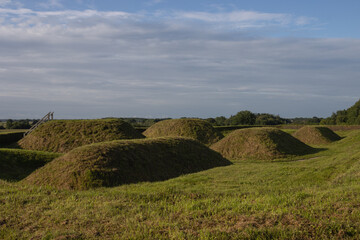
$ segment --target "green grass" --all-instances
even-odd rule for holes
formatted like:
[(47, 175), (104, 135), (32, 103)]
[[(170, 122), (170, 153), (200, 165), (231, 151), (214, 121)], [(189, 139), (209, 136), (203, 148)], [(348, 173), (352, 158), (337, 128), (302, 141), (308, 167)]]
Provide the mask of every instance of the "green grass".
[(0, 134), (16, 133), (20, 132), (23, 133), (28, 130), (24, 129), (0, 129)]
[(0, 179), (11, 181), (15, 181), (23, 179), (31, 173), (36, 169), (42, 166), (51, 161), (55, 158), (60, 156), (62, 154), (43, 152), (37, 151), (33, 151), (17, 149), (12, 149), (0, 148)]
[(325, 146), (326, 150), (313, 155), (307, 155), (297, 161), (270, 162), (254, 161), (242, 161), (226, 167), (221, 167), (160, 182), (133, 184), (110, 188), (100, 188), (95, 190), (79, 191), (57, 190), (53, 188), (30, 186), (0, 180), (0, 238), (5, 239), (180, 239), (360, 239), (360, 131), (337, 133), (346, 138)]
[(315, 144), (319, 145), (324, 144), (328, 144), (332, 142), (340, 140), (342, 138), (330, 129), (326, 127), (314, 126), (305, 126), (293, 133), (294, 138), (295, 137), (306, 144)]
[(86, 189), (104, 186), (116, 186), (129, 183), (134, 183), (146, 181), (158, 181), (176, 177), (184, 174), (197, 172), (215, 167), (229, 165), (232, 163), (225, 159), (218, 153), (208, 148), (195, 140), (183, 138), (157, 138), (153, 139), (120, 140), (93, 144), (77, 148), (73, 150), (61, 157), (54, 160), (42, 168), (39, 169), (27, 177), (24, 181), (31, 184), (35, 184), (44, 186), (49, 185), (54, 186), (60, 189)]
[(225, 158), (234, 159), (246, 159), (250, 158), (254, 159), (271, 160), (292, 156), (294, 157), (316, 152), (318, 151), (305, 144), (292, 136), (276, 128), (264, 127), (259, 128), (253, 128), (239, 129), (232, 132), (222, 139), (211, 146), (212, 149), (222, 154)]
[(133, 128), (130, 124), (118, 119), (97, 119), (93, 120), (55, 120), (49, 121), (41, 125), (31, 133), (19, 141), (19, 144), (22, 148), (30, 150), (50, 151), (64, 153), (81, 146), (99, 142), (123, 139), (132, 139), (145, 138), (143, 135)]
[(198, 119), (169, 119), (171, 120), (166, 120), (156, 123), (150, 127), (146, 129), (143, 133), (146, 137), (150, 138), (163, 137), (186, 137), (194, 139), (208, 146), (220, 140), (224, 136), (220, 132), (215, 129), (211, 124), (206, 121)]

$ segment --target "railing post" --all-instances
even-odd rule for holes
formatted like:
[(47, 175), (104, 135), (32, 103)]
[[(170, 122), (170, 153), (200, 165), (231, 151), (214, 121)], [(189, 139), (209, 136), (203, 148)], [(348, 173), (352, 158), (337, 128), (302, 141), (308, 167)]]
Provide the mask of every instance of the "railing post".
[(47, 121), (53, 120), (53, 116), (54, 112), (50, 112), (48, 113), (40, 120), (27, 131), (24, 133), (24, 137), (30, 133), (38, 127), (38, 126)]

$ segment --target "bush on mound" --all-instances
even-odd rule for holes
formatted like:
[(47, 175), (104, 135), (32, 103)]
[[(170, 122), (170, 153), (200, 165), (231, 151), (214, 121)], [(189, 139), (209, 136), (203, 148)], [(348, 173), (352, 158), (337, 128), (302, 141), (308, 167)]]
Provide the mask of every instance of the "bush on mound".
[(232, 132), (224, 138), (211, 146), (211, 149), (219, 152), (225, 157), (229, 159), (234, 159), (253, 158), (265, 160), (269, 160), (291, 156), (302, 155), (312, 153), (314, 149), (288, 134), (276, 128), (249, 128), (247, 129), (240, 129)]
[(164, 120), (157, 123), (148, 128), (143, 134), (147, 137), (151, 138), (162, 137), (186, 137), (194, 139), (206, 145), (210, 145), (214, 143), (223, 138), (223, 135), (215, 129), (213, 128), (211, 124), (203, 120), (197, 119), (172, 119), (168, 120)]
[(128, 123), (121, 120), (113, 119), (109, 119), (105, 120), (55, 120), (47, 122), (40, 126), (34, 131), (18, 142), (23, 149), (33, 150), (48, 151), (65, 153), (77, 147), (94, 143), (115, 140), (144, 138), (144, 136), (135, 129)]
[(39, 185), (50, 185), (62, 189), (86, 189), (104, 186), (115, 186), (123, 184), (134, 183), (145, 181), (155, 181), (164, 180), (186, 174), (200, 171), (215, 167), (228, 165), (232, 163), (225, 159), (218, 153), (212, 150), (200, 143), (191, 139), (181, 138), (160, 138), (156, 139), (128, 140), (122, 140), (100, 143), (79, 147), (56, 159), (37, 170), (23, 180), (27, 183)]
[(323, 144), (327, 144), (341, 139), (342, 138), (330, 129), (326, 127), (312, 126), (304, 126), (295, 132), (293, 135), (295, 137), (301, 141), (307, 144), (314, 144), (318, 145)]

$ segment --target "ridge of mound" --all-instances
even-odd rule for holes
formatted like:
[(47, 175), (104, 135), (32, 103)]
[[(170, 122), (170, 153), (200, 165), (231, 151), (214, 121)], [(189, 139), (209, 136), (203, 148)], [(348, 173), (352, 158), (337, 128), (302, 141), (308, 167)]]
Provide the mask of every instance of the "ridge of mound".
[(330, 129), (326, 127), (312, 126), (305, 126), (297, 130), (293, 135), (294, 137), (307, 144), (327, 144), (341, 139), (342, 138)]
[(130, 125), (130, 124), (118, 119), (107, 119), (105, 120), (101, 119), (99, 120), (52, 120), (41, 125), (34, 131), (19, 141), (19, 144), (23, 149), (57, 152), (65, 153), (77, 147), (94, 143), (114, 140), (143, 138), (145, 137)]
[(61, 189), (87, 189), (106, 186), (108, 187), (145, 181), (157, 181), (164, 180), (185, 174), (192, 173), (220, 166), (230, 165), (232, 163), (225, 159), (218, 153), (212, 150), (200, 143), (194, 140), (185, 138), (158, 138), (156, 139), (126, 140), (119, 140), (88, 145), (77, 148), (58, 158), (38, 169), (26, 178), (23, 182), (38, 185), (49, 185)]
[(223, 135), (219, 132), (209, 123), (203, 120), (197, 119), (172, 119), (168, 120), (164, 120), (157, 123), (148, 128), (143, 134), (148, 138), (165, 137), (186, 137), (194, 139), (206, 145), (210, 145), (214, 143), (223, 138)]
[(302, 155), (312, 153), (314, 149), (295, 138), (289, 134), (275, 128), (270, 128), (263, 127), (259, 128), (251, 128), (235, 130), (218, 142), (212, 145), (210, 148), (222, 154), (225, 158), (232, 159), (255, 158), (265, 160), (271, 160), (284, 157)]

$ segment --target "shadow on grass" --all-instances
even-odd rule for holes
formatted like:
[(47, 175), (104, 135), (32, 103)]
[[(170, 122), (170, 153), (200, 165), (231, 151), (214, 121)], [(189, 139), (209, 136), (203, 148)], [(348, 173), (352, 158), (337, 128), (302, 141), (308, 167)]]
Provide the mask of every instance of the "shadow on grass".
[(22, 149), (0, 148), (0, 179), (14, 182), (22, 180), (34, 171), (47, 163), (51, 161), (55, 158), (61, 155), (57, 153), (51, 153), (35, 151), (23, 150)]
[(0, 150), (1, 148), (14, 149), (22, 149), (20, 145), (16, 142), (9, 144), (0, 144)]
[[(328, 150), (328, 148), (313, 148), (311, 151), (306, 154), (300, 155), (298, 155), (282, 159), (277, 159), (271, 162), (291, 162), (302, 161), (314, 159), (321, 157), (322, 156), (318, 156), (315, 154)], [(309, 157), (304, 157), (307, 156)]]

